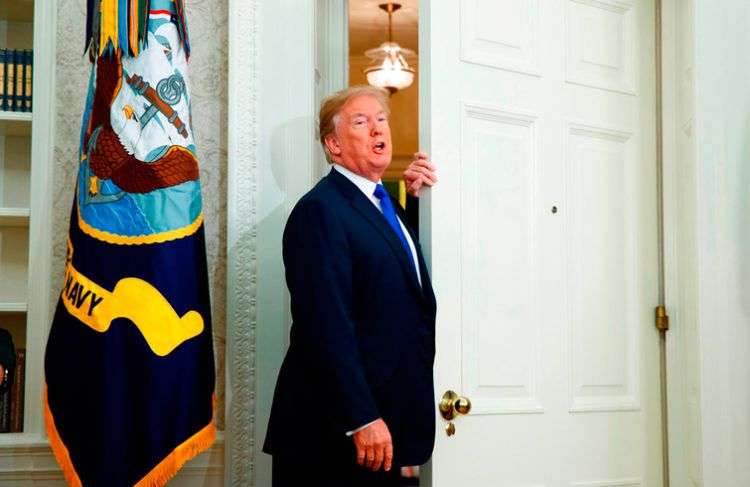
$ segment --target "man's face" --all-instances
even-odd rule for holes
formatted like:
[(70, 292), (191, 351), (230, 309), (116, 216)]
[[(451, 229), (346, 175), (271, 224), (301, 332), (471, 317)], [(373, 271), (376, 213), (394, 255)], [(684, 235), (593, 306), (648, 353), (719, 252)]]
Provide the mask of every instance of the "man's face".
[(390, 128), (387, 114), (376, 98), (368, 95), (361, 95), (349, 99), (339, 113), (339, 119), (334, 133), (326, 137), (326, 144), (331, 154), (333, 160), (350, 170), (373, 181), (378, 181), (385, 170), (391, 162), (392, 153)]

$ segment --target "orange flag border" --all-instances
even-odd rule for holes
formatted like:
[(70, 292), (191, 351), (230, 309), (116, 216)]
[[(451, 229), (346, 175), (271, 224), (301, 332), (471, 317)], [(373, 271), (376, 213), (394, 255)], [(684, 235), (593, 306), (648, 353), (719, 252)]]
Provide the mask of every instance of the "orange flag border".
[[(216, 436), (216, 428), (213, 419), (211, 422), (178, 446), (141, 479), (133, 487), (162, 487), (177, 474), (184, 464), (209, 448), (214, 443)], [(54, 418), (49, 406), (47, 398), (47, 389), (45, 384), (43, 395), (45, 421), (51, 448), (55, 457), (62, 469), (65, 479), (70, 487), (82, 487), (81, 481), (71, 460), (70, 455), (56, 428)], [(215, 413), (216, 401), (214, 394), (213, 407)]]

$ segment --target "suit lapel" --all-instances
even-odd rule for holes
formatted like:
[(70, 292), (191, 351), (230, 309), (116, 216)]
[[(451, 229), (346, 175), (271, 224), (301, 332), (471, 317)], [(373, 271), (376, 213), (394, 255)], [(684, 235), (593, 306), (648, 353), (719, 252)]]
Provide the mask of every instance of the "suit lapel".
[(434, 292), (432, 287), (428, 269), (427, 268), (418, 238), (411, 227), (407, 222), (406, 212), (399, 206), (395, 206), (397, 213), (409, 233), (417, 253), (417, 259), (420, 270), (422, 289), (425, 298), (434, 302)]
[(334, 169), (332, 169), (328, 176), (336, 185), (348, 198), (353, 208), (375, 227), (388, 244), (399, 262), (410, 283), (419, 296), (423, 297), (423, 292), (416, 275), (413, 263), (405, 251), (400, 239), (391, 227), (386, 219), (383, 215), (351, 181)]
[(426, 265), (419, 241), (418, 237), (415, 233), (410, 225), (406, 223), (407, 219), (405, 211), (399, 206), (396, 207), (398, 216), (404, 224), (414, 244), (417, 255), (417, 259), (420, 270), (420, 274), (423, 288), (426, 292), (431, 289), (431, 283)]
[(388, 243), (398, 260), (409, 281), (418, 293), (422, 295), (422, 290), (417, 279), (416, 273), (413, 262), (405, 251), (403, 244), (380, 211), (362, 194), (360, 198), (352, 198), (351, 202), (353, 207), (361, 214), (375, 227)]

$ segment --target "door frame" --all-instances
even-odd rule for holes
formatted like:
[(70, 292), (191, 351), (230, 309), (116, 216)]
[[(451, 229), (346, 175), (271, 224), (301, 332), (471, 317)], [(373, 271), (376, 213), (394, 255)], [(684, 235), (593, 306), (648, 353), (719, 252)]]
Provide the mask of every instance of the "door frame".
[(257, 308), (255, 304), (257, 289), (255, 278), (257, 271), (257, 237), (252, 233), (257, 224), (253, 200), (258, 178), (256, 147), (258, 143), (258, 118), (257, 114), (259, 89), (257, 65), (258, 59), (260, 0), (228, 0), (228, 14), (227, 157), (227, 300), (225, 346), (225, 455), (225, 484), (233, 486), (252, 485), (254, 451), (253, 447), (254, 423), (252, 414), (254, 406), (255, 360), (253, 352), (257, 319)]
[(697, 204), (696, 185), (696, 151), (694, 130), (695, 100), (694, 74), (695, 69), (693, 0), (656, 0), (661, 3), (662, 55), (662, 121), (663, 149), (664, 259), (665, 302), (670, 318), (670, 330), (666, 332), (668, 461), (671, 486), (702, 485), (701, 459), (701, 409), (698, 346), (699, 342), (698, 275), (698, 238), (695, 208)]
[[(316, 33), (314, 2), (267, 0), (229, 0), (228, 36), (227, 217), (227, 318), (225, 372), (226, 380), (225, 479), (228, 485), (266, 485), (270, 475), (270, 465), (260, 452), (270, 403), (268, 382), (276, 373), (284, 352), (285, 341), (283, 337), (289, 322), (287, 306), (277, 306), (286, 299), (279, 255), (263, 260), (261, 248), (279, 240), (283, 225), (262, 226), (265, 216), (263, 199), (281, 196), (274, 204), (281, 206), (287, 214), (294, 201), (312, 185), (316, 171), (313, 160), (316, 108), (314, 101), (316, 36), (340, 36), (346, 25), (335, 14), (326, 33)], [(691, 0), (662, 0), (664, 124), (664, 212), (666, 304), (672, 316), (673, 329), (667, 335), (667, 355), (670, 473), (673, 485), (683, 485), (681, 479), (687, 479), (688, 461), (686, 421), (700, 421), (700, 411), (689, 412), (689, 392), (685, 384), (685, 332), (680, 330), (680, 322), (697, 319), (681, 291), (695, 277), (681, 269), (677, 246), (678, 238), (686, 229), (680, 227), (681, 167), (676, 159), (677, 141), (674, 136), (676, 130), (677, 88), (681, 73), (677, 72), (682, 46), (675, 37), (678, 10)], [(274, 156), (293, 157), (298, 163), (277, 188), (268, 189), (268, 165)], [(429, 127), (421, 124), (420, 141), (429, 140)], [(330, 0), (333, 6), (346, 12), (346, 0)], [(295, 39), (284, 39), (278, 31), (297, 32)], [(270, 141), (282, 123), (283, 130), (272, 148)], [(277, 295), (264, 298), (261, 288), (274, 290)], [(331, 77), (345, 65), (331, 63)], [(419, 65), (426, 71), (430, 59), (423, 55)], [(423, 237), (430, 235), (424, 220), (420, 225)], [(693, 438), (694, 447), (700, 451), (700, 440)], [(290, 57), (297, 62), (278, 62)], [(300, 36), (309, 42), (294, 42)], [(274, 25), (283, 25), (285, 29), (273, 29)], [(429, 192), (425, 197), (425, 205), (429, 205)], [(420, 17), (420, 25), (429, 20)]]

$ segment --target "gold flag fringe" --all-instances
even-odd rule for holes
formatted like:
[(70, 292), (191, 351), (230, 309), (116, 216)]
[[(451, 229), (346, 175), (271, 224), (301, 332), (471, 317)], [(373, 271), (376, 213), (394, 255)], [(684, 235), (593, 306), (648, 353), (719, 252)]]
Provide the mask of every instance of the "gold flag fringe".
[(209, 448), (215, 440), (216, 434), (216, 429), (213, 421), (206, 426), (176, 448), (145, 476), (133, 486), (136, 487), (161, 487), (174, 477), (184, 464), (196, 456)]
[(55, 425), (53, 416), (49, 407), (47, 397), (47, 387), (45, 386), (43, 391), (44, 415), (46, 425), (47, 433), (50, 443), (51, 448), (55, 457), (63, 472), (65, 479), (70, 487), (82, 487), (82, 484), (73, 465), (67, 448), (60, 437)]
[[(216, 428), (213, 419), (211, 422), (178, 446), (148, 473), (133, 486), (136, 487), (162, 487), (175, 476), (184, 464), (206, 450), (211, 447), (216, 437)], [(52, 451), (63, 472), (65, 479), (70, 487), (82, 487), (81, 481), (73, 465), (67, 448), (58, 433), (47, 399), (47, 389), (45, 385), (43, 396), (45, 421)], [(215, 394), (212, 398), (214, 414), (216, 406), (216, 399)]]

